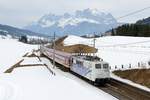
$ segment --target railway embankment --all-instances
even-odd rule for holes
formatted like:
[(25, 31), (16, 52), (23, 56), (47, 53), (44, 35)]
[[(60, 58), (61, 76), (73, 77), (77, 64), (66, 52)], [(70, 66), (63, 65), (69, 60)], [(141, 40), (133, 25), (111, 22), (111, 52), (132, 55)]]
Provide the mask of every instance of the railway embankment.
[(130, 69), (132, 70), (128, 70), (120, 71), (122, 70), (116, 71), (113, 72), (113, 73), (118, 76), (124, 79), (125, 79), (129, 80), (138, 84), (140, 84), (149, 88), (150, 88), (150, 69)]

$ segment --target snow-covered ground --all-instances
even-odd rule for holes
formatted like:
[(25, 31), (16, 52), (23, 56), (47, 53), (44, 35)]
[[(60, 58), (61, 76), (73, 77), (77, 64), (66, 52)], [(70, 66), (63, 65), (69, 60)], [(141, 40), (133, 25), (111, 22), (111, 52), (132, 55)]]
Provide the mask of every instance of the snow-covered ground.
[(43, 58), (43, 62), (39, 62), (39, 59), (35, 58), (32, 58), (22, 57), (24, 54), (37, 48), (37, 46), (33, 46), (21, 43), (15, 40), (7, 39), (0, 39), (0, 45), (2, 48), (0, 54), (1, 55), (2, 55), (0, 59), (0, 65), (4, 65), (4, 67), (0, 67), (0, 100), (51, 100), (71, 100), (69, 99), (76, 100), (81, 100), (79, 99), (88, 100), (93, 100), (91, 99), (97, 100), (101, 99), (106, 100), (115, 100), (117, 99), (95, 87), (92, 86), (78, 78), (68, 73), (63, 72), (58, 69), (51, 69), (55, 72), (55, 76), (50, 73), (45, 66), (39, 66), (21, 67), (14, 69), (12, 73), (2, 73), (12, 65), (16, 63), (17, 61), (23, 58), (24, 59), (24, 60), (21, 64), (21, 65), (28, 64), (41, 64), (45, 63), (49, 65), (48, 66), (52, 68), (52, 67), (51, 63), (47, 60)]
[(46, 68), (47, 67), (40, 66), (42, 67), (37, 66), (39, 67), (35, 67), (19, 68), (15, 69), (10, 75), (7, 75), (1, 74), (0, 77), (1, 78), (0, 85), (2, 89), (0, 89), (0, 100), (51, 100), (49, 99), (56, 100), (71, 100), (69, 99), (76, 100), (85, 99), (90, 100), (92, 99), (97, 100), (101, 99), (110, 100), (116, 100), (115, 98), (104, 92), (98, 89), (87, 84), (86, 83), (82, 84), (77, 81), (70, 78), (66, 77), (61, 74), (60, 74), (55, 71), (56, 75), (57, 76), (53, 76)]
[(22, 65), (35, 64), (43, 64), (43, 62), (39, 62), (39, 59), (34, 57), (35, 58), (31, 57), (33, 58), (25, 57), (24, 56), (24, 60), (25, 61), (21, 62), (21, 66)]
[[(46, 59), (41, 57), (42, 61), (43, 62), (39, 62), (39, 60), (40, 59), (34, 58), (21, 57), (26, 53), (32, 51), (32, 49), (37, 49), (37, 46), (34, 46), (21, 43), (15, 40), (9, 39), (0, 39), (0, 47), (1, 45), (0, 54), (0, 100), (51, 100), (49, 99), (56, 100), (70, 100), (70, 99), (74, 100), (78, 100), (82, 99), (91, 100), (91, 99), (98, 100), (100, 99), (105, 100), (115, 100), (117, 99), (97, 88), (90, 85), (77, 77), (66, 72), (63, 72), (57, 68), (53, 69), (51, 63)], [(150, 48), (150, 38), (144, 38), (126, 37), (122, 37), (117, 36), (113, 37), (107, 37), (97, 38), (96, 41), (96, 47), (97, 47), (99, 51), (97, 54), (98, 55), (106, 61), (110, 63), (111, 66), (126, 64), (137, 64), (137, 62), (146, 61), (148, 61), (150, 56), (149, 52)], [(25, 60), (21, 63), (22, 65), (27, 64), (41, 64), (45, 63), (55, 72), (56, 76), (52, 75), (47, 69), (45, 66), (39, 66), (20, 68), (16, 68), (13, 72), (8, 74), (4, 73), (3, 72), (14, 64), (19, 60), (23, 58)], [(65, 45), (69, 45), (81, 43), (91, 45), (93, 44), (93, 39), (86, 39), (79, 37), (74, 36), (70, 36), (64, 41)], [(112, 77), (122, 80), (117, 77), (112, 75)], [(130, 83), (132, 82), (127, 82)]]
[[(117, 66), (117, 70), (120, 69), (122, 69), (122, 64), (124, 67), (124, 69), (128, 69), (131, 63), (131, 68), (137, 68), (139, 62), (141, 66), (147, 65), (147, 67), (149, 67), (147, 62), (150, 60), (150, 38), (140, 37), (133, 37), (115, 36), (107, 36), (109, 37), (104, 37), (96, 38), (95, 45), (96, 43), (96, 48), (98, 49), (98, 53), (96, 55), (103, 59), (110, 64), (112, 70), (115, 70), (115, 66)], [(64, 42), (65, 45), (81, 44), (85, 44), (93, 47), (94, 39), (88, 39), (72, 35), (71, 35), (67, 37)]]
[(1, 39), (0, 37), (0, 73), (4, 72), (7, 69), (19, 61), (25, 53), (30, 52), (34, 49), (37, 49), (37, 46), (36, 45), (32, 46), (34, 45), (30, 45), (19, 42), (16, 40), (8, 38), (9, 39)]

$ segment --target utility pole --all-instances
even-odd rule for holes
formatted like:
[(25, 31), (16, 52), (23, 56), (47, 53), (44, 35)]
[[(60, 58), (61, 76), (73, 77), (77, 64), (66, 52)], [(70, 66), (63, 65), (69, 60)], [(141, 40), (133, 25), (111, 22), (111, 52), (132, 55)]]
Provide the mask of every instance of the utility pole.
[[(38, 41), (37, 42), (38, 46), (38, 50), (40, 50), (40, 38), (39, 40), (40, 36), (38, 36)], [(36, 40), (35, 39), (35, 41), (36, 41)]]
[[(96, 39), (95, 38), (95, 31), (94, 34), (93, 43), (94, 41), (93, 46), (95, 49), (95, 43)], [(93, 53), (93, 56), (95, 56), (95, 53)]]
[(53, 68), (55, 68), (55, 33), (54, 31), (53, 43)]

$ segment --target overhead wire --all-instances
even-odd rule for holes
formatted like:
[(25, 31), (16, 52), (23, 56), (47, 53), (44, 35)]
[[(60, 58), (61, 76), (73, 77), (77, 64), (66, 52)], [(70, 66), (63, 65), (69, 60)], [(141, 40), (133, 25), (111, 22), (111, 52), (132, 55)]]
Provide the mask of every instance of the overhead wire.
[(116, 18), (118, 20), (129, 16), (133, 15), (137, 13), (143, 12), (145, 10), (150, 9), (150, 5), (149, 7), (146, 7), (139, 10), (137, 10), (133, 12), (127, 14), (120, 17)]

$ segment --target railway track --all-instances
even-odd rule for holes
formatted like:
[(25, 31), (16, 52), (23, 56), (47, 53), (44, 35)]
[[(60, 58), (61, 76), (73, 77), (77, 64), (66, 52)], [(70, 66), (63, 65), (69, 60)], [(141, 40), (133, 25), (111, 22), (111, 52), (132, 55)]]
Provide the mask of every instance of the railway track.
[(106, 83), (105, 87), (97, 87), (104, 91), (119, 99), (120, 100), (150, 100), (150, 92), (148, 92), (133, 86), (127, 84), (114, 79), (110, 79), (110, 82), (108, 83)]
[[(150, 100), (150, 92), (145, 91), (136, 87), (130, 85), (114, 79), (109, 79), (111, 80), (107, 83), (106, 84), (106, 85), (102, 87), (103, 86), (97, 86), (97, 88), (98, 88), (104, 91), (104, 92), (108, 93), (113, 96), (119, 99), (120, 100)], [(73, 74), (79, 77), (80, 78), (84, 79), (84, 80), (92, 85), (93, 85), (90, 81), (85, 79), (85, 78), (80, 76), (75, 73), (74, 73), (69, 70), (66, 71), (68, 71), (72, 74)], [(62, 65), (61, 64), (56, 62), (56, 66), (60, 68), (62, 69), (60, 70), (64, 70), (63, 71), (67, 69), (67, 68)], [(47, 56), (43, 55), (45, 57), (51, 60), (52, 61), (52, 59), (51, 59)]]
[[(150, 100), (150, 92), (148, 92), (139, 88), (135, 87), (130, 85), (117, 80), (111, 78), (110, 81), (111, 82), (109, 82), (104, 85), (96, 85), (96, 87), (113, 96), (120, 100)], [(95, 86), (92, 82), (81, 76), (71, 71), (70, 72), (70, 73), (85, 81), (90, 84), (94, 86)]]
[[(103, 86), (95, 86), (98, 88), (111, 95), (119, 99), (120, 100), (150, 100), (150, 93), (148, 92), (133, 86), (127, 84), (120, 81), (114, 79), (110, 79), (110, 82), (105, 84), (105, 86), (101, 85)], [(76, 76), (81, 79), (82, 79), (90, 84), (94, 86), (91, 82), (83, 77), (80, 76), (73, 72), (69, 71), (71, 75), (72, 74)], [(61, 65), (57, 63), (56, 62), (56, 66), (63, 71), (65, 71), (66, 73), (66, 71), (65, 67), (61, 67), (63, 66)], [(48, 58), (51, 62), (52, 60), (45, 56), (44, 57)]]

